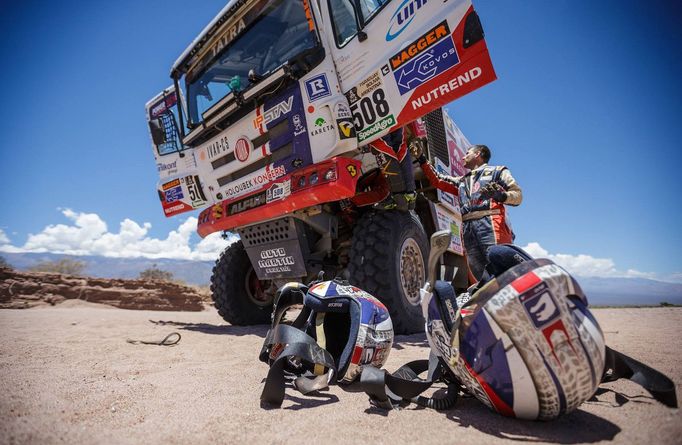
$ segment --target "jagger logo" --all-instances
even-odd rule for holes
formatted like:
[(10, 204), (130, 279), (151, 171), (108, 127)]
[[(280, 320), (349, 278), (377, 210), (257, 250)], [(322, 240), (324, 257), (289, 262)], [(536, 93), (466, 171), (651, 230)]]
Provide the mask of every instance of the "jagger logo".
[(292, 111), (293, 101), (293, 95), (287, 99), (277, 104), (273, 107), (264, 112), (263, 114), (258, 116), (253, 120), (253, 124), (256, 129), (259, 129), (263, 123), (266, 124), (277, 119), (282, 116), (287, 114)]
[(263, 192), (258, 194), (250, 196), (246, 198), (236, 202), (229, 205), (228, 212), (231, 216), (232, 215), (255, 208), (263, 204), (265, 204), (266, 200), (265, 192)]
[(180, 186), (180, 182), (179, 178), (174, 180), (167, 183), (163, 184), (162, 189), (165, 191), (175, 187), (179, 187)]
[(432, 46), (443, 37), (448, 36), (450, 32), (446, 21), (443, 21), (420, 37), (415, 41), (395, 55), (389, 59), (392, 70), (394, 70), (423, 52)]

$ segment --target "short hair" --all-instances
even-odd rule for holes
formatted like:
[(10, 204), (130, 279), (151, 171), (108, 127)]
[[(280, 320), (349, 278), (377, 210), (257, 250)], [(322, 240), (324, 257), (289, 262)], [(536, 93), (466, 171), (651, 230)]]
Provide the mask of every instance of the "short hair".
[(472, 145), (474, 146), (469, 147), (479, 153), (484, 161), (484, 162), (488, 163), (491, 157), (491, 152), (489, 148), (485, 145)]

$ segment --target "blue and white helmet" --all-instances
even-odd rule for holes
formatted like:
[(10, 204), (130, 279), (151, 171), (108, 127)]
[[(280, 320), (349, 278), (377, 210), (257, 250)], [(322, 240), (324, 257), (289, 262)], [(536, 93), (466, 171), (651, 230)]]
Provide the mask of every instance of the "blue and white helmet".
[(503, 415), (526, 419), (550, 420), (575, 409), (594, 394), (601, 380), (605, 361), (605, 341), (599, 325), (587, 307), (587, 300), (579, 285), (565, 270), (546, 259), (532, 260), (521, 249), (506, 245), (522, 253), (527, 259), (490, 280), (475, 293), (470, 300), (458, 308), (453, 294), (448, 296), (446, 287), (436, 285), (436, 292), (442, 294), (429, 302), (427, 321), (427, 336), (432, 349), (475, 397), (492, 409)]
[(342, 280), (333, 280), (318, 283), (308, 287), (298, 283), (289, 283), (281, 288), (276, 296), (273, 313), (272, 325), (261, 352), (261, 360), (272, 364), (285, 349), (285, 344), (277, 341), (278, 334), (284, 313), (290, 308), (302, 304), (303, 307), (291, 326), (307, 334), (296, 341), (307, 341), (313, 344), (318, 359), (323, 355), (327, 357), (328, 366), (312, 363), (312, 357), (299, 356), (298, 359), (309, 364), (294, 372), (302, 375), (306, 372), (317, 374), (326, 374), (332, 367), (335, 369), (334, 380), (340, 383), (350, 383), (360, 374), (364, 365), (370, 365), (380, 368), (386, 361), (391, 349), (394, 337), (393, 325), (387, 308), (376, 298), (364, 291)]
[(324, 335), (325, 348), (334, 357), (337, 365), (337, 382), (350, 383), (360, 374), (364, 365), (370, 365), (381, 368), (386, 361), (390, 352), (394, 337), (393, 325), (387, 308), (378, 299), (366, 292), (345, 282), (335, 281), (326, 281), (314, 285), (309, 289), (304, 299), (304, 306), (312, 311), (316, 319), (322, 317), (323, 329), (308, 329), (319, 345)]

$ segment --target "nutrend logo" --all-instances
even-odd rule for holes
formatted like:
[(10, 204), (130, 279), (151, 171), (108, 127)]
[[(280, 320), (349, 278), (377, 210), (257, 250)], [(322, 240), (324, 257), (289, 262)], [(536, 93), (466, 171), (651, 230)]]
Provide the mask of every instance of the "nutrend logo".
[(386, 41), (391, 41), (401, 34), (410, 24), (413, 21), (421, 7), (427, 4), (428, 0), (404, 0), (398, 8), (391, 18), (388, 30), (386, 36)]

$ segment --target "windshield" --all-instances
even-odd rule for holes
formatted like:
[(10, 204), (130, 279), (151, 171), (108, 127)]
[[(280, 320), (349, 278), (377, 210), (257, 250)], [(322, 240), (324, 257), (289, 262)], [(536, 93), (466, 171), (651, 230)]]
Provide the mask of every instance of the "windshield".
[(307, 18), (304, 6), (308, 7), (307, 0), (273, 0), (260, 2), (254, 9), (261, 7), (259, 13), (251, 20), (253, 9), (243, 17), (216, 42), (211, 50), (216, 54), (209, 63), (199, 69), (198, 73), (188, 73), (187, 81), (188, 109), (190, 122), (194, 124), (201, 122), (201, 115), (233, 90), (241, 91), (250, 86), (249, 71), (253, 70), (256, 76), (265, 76), (274, 71), (286, 62), (303, 51), (315, 47), (316, 43), (312, 18)]

